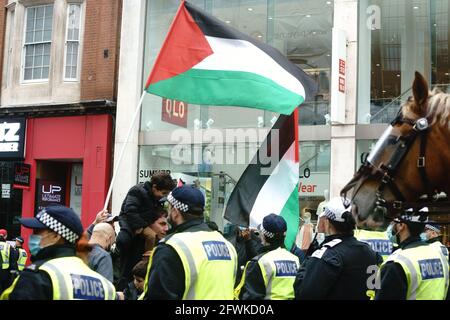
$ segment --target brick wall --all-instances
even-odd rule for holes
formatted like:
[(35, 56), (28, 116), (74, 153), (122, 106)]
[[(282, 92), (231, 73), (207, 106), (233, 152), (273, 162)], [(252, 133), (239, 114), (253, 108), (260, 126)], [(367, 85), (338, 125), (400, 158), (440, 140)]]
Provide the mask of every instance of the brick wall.
[(86, 0), (86, 11), (84, 31), (84, 40), (82, 58), (81, 81), (81, 101), (103, 99), (116, 100), (117, 90), (117, 80), (121, 22), (122, 0)]

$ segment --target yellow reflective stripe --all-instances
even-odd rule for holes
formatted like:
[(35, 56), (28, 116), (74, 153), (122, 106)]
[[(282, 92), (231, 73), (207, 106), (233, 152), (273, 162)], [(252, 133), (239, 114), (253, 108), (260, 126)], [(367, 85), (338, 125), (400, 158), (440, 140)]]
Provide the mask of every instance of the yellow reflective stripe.
[(6, 242), (1, 242), (0, 245), (0, 251), (2, 259), (2, 269), (8, 269), (9, 267), (9, 244)]
[(403, 263), (408, 269), (410, 274), (409, 293), (407, 299), (410, 300), (416, 300), (416, 295), (419, 284), (418, 282), (418, 278), (417, 271), (414, 265), (411, 260), (404, 256), (400, 255), (396, 257), (396, 259)]
[(72, 296), (69, 293), (68, 287), (63, 273), (55, 266), (50, 262), (48, 262), (40, 267), (40, 269), (46, 271), (50, 276), (52, 280), (53, 294), (53, 300), (71, 300)]
[[(189, 249), (184, 242), (177, 238), (174, 237), (169, 240), (172, 242), (182, 251), (188, 263), (189, 271), (189, 275), (185, 274), (186, 280), (186, 285), (185, 292), (182, 299), (189, 300), (195, 300), (195, 286), (198, 275), (197, 269), (195, 263), (195, 261)], [(189, 276), (189, 281), (188, 279)]]
[(438, 250), (441, 260), (443, 267), (445, 283), (445, 287), (446, 291), (447, 292), (449, 285), (449, 276), (450, 278), (449, 272), (449, 268), (448, 259), (438, 247)]
[(243, 272), (242, 277), (239, 284), (238, 285), (234, 290), (234, 298), (235, 300), (239, 300), (239, 296), (243, 286), (244, 286), (245, 282), (247, 268), (250, 262), (251, 261), (248, 261), (245, 266)]
[(3, 292), (0, 297), (0, 300), (9, 300), (9, 297), (12, 292), (14, 289), (20, 277), (20, 276), (13, 281), (12, 285)]

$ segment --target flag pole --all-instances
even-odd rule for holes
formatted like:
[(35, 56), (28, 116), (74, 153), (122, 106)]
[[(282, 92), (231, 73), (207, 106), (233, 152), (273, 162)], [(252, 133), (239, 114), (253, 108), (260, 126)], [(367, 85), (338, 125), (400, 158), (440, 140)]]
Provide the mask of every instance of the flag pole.
[(107, 195), (104, 205), (103, 210), (106, 210), (111, 196), (113, 185), (115, 181), (119, 167), (123, 157), (125, 149), (133, 128), (136, 121), (136, 119), (141, 109), (142, 104), (146, 93), (146, 91), (144, 90), (139, 101), (132, 120), (131, 122), (127, 133), (125, 142), (123, 144), (119, 157), (117, 161), (115, 170), (114, 170)]

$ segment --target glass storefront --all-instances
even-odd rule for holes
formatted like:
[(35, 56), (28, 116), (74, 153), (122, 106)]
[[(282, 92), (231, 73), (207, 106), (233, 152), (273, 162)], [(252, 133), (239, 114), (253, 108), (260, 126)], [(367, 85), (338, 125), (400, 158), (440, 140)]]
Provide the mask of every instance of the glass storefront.
[(360, 0), (359, 5), (359, 46), (358, 55), (359, 59), (358, 82), (358, 123), (388, 123), (394, 118), (400, 106), (411, 94), (411, 88), (415, 70), (421, 72), (433, 87), (438, 87), (445, 92), (449, 92), (450, 86), (450, 64), (449, 57), (450, 45), (449, 40), (450, 0)]
[(15, 161), (0, 161), (0, 229), (6, 229), (8, 232), (8, 239), (12, 239), (15, 237), (20, 235), (20, 223), (19, 218), (21, 218), (22, 204), (22, 195), (23, 191), (14, 187), (14, 179), (15, 175), (14, 168)]
[(311, 213), (311, 217), (313, 221), (317, 221), (317, 208), (320, 203), (325, 200), (328, 200), (329, 195), (330, 177), (330, 170), (331, 146), (330, 141), (309, 141), (300, 143), (300, 183), (299, 188), (300, 208), (300, 212), (307, 211)]
[[(331, 61), (331, 35), (333, 12), (333, 1), (314, 0), (193, 0), (192, 3), (239, 30), (275, 47), (314, 78), (319, 85), (319, 91), (314, 100), (303, 104), (300, 110), (299, 122), (303, 125), (325, 125), (329, 116)], [(279, 114), (260, 110), (235, 107), (215, 107), (182, 104), (181, 108), (177, 103), (152, 95), (146, 95), (143, 104), (141, 122), (141, 131), (166, 131), (175, 129), (181, 126), (189, 129), (263, 127), (271, 127)], [(179, 5), (179, 0), (147, 0), (144, 60), (144, 84), (166, 35), (171, 22)], [(181, 114), (184, 121), (172, 121)]]

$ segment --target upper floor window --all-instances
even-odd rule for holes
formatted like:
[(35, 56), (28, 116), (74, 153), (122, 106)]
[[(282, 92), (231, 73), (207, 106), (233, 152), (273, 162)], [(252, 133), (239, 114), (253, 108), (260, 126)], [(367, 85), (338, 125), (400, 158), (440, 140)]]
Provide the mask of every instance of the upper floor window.
[(65, 45), (66, 49), (65, 59), (64, 74), (64, 80), (78, 80), (78, 63), (80, 35), (81, 4), (69, 4), (68, 9), (67, 25), (66, 34), (66, 41)]
[(24, 50), (25, 56), (23, 68), (23, 78), (25, 81), (40, 80), (46, 80), (49, 76), (50, 57), (52, 33), (53, 5), (49, 5), (30, 7), (26, 9), (26, 22), (25, 33)]

